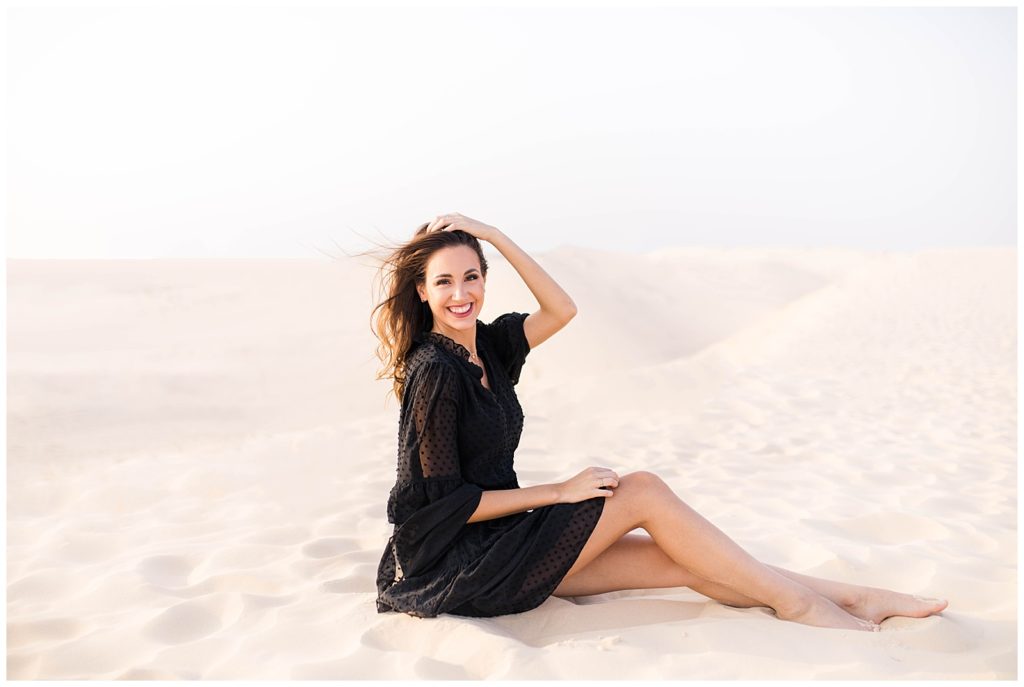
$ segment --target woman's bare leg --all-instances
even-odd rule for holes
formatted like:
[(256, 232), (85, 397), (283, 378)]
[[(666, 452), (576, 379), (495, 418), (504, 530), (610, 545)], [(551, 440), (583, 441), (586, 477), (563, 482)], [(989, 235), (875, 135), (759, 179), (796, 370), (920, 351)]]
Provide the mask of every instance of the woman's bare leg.
[[(555, 596), (585, 596), (630, 589), (687, 587), (725, 605), (741, 608), (764, 607), (764, 603), (729, 588), (700, 577), (675, 562), (646, 534), (632, 532), (624, 535), (601, 553), (587, 565), (566, 576), (554, 592)], [(891, 616), (925, 617), (941, 611), (947, 606), (942, 600), (929, 600), (888, 590), (845, 583), (793, 572), (774, 565), (767, 566), (804, 585), (829, 599), (851, 615), (877, 623)]]
[(637, 527), (643, 527), (667, 555), (680, 566), (703, 578), (772, 608), (780, 618), (815, 626), (877, 631), (877, 625), (854, 617), (827, 598), (758, 561), (702, 516), (680, 500), (660, 478), (650, 472), (640, 471), (621, 476), (613, 496), (606, 498), (602, 516), (567, 577), (587, 565), (626, 533)]
[(745, 608), (766, 605), (761, 602), (728, 588), (711, 582), (678, 565), (647, 534), (629, 533), (624, 535), (587, 565), (566, 576), (553, 592), (554, 596), (585, 596), (630, 589), (641, 589), (687, 587), (726, 605)]
[(675, 495), (659, 478), (656, 482), (664, 487), (650, 490), (652, 506), (649, 516), (640, 524), (672, 558), (701, 577), (760, 601), (774, 609), (779, 618), (816, 626), (877, 631), (877, 626), (852, 616), (825, 596), (763, 564), (752, 556), (711, 523)]

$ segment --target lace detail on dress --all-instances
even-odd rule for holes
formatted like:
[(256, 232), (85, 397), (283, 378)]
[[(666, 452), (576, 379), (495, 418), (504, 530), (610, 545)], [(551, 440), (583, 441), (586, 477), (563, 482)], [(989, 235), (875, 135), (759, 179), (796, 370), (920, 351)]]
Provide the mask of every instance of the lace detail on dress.
[(470, 351), (465, 347), (447, 336), (437, 332), (429, 331), (424, 334), (425, 339), (437, 343), (447, 350), (463, 358), (468, 361), (470, 358)]
[[(438, 332), (426, 331), (413, 335), (413, 340), (419, 343), (428, 342), (435, 343), (443, 350), (453, 355), (462, 365), (468, 371), (477, 379), (482, 379), (484, 372), (482, 368), (471, 361), (469, 349), (449, 337)], [(478, 319), (476, 340), (478, 355), (483, 356), (482, 348), (487, 349), (479, 333), (482, 326)]]

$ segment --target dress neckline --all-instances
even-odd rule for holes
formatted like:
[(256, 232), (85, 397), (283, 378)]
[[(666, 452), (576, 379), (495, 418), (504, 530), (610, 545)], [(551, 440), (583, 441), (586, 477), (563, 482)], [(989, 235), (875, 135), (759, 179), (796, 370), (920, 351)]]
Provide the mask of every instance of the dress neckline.
[(479, 320), (477, 320), (475, 334), (477, 346), (477, 354), (483, 364), (487, 366), (487, 376), (492, 388), (483, 385), (482, 380), (485, 369), (470, 361), (470, 351), (464, 346), (444, 334), (430, 330), (421, 332), (414, 336), (414, 340), (433, 342), (463, 362), (474, 376), (479, 386), (486, 392), (496, 397), (494, 389), (494, 377), (491, 373), (492, 369), (487, 360), (488, 347), (486, 343), (481, 343), (483, 338), (480, 334), (481, 329)]
[[(439, 344), (446, 350), (464, 359), (468, 362), (470, 361), (470, 351), (463, 345), (457, 342), (453, 339), (441, 333), (430, 330), (422, 333), (422, 337), (426, 340), (432, 341)], [(478, 355), (479, 353), (479, 328), (475, 332), (478, 345)]]

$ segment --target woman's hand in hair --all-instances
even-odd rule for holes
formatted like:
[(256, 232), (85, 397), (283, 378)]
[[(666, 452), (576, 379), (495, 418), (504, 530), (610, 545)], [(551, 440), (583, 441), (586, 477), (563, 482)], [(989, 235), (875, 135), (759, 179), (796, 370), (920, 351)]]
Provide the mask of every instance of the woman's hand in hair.
[(613, 495), (612, 489), (618, 486), (619, 481), (617, 473), (607, 468), (593, 467), (588, 467), (569, 480), (557, 484), (558, 494), (558, 503), (574, 503), (597, 497), (609, 498)]
[(494, 227), (464, 216), (458, 213), (449, 213), (438, 217), (428, 225), (426, 232), (461, 230), (473, 236), (478, 239), (490, 242), (499, 230)]

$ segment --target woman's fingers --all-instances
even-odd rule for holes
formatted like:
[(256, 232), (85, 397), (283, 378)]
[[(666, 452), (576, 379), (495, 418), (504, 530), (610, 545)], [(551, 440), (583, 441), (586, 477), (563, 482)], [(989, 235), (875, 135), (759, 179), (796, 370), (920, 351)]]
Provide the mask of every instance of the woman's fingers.
[(453, 222), (453, 215), (441, 215), (436, 218), (430, 225), (428, 228), (427, 233), (438, 230), (441, 230)]
[(614, 471), (606, 468), (592, 467), (591, 470), (593, 476), (600, 479), (603, 478), (611, 478), (616, 483), (618, 482), (619, 478), (618, 474)]

